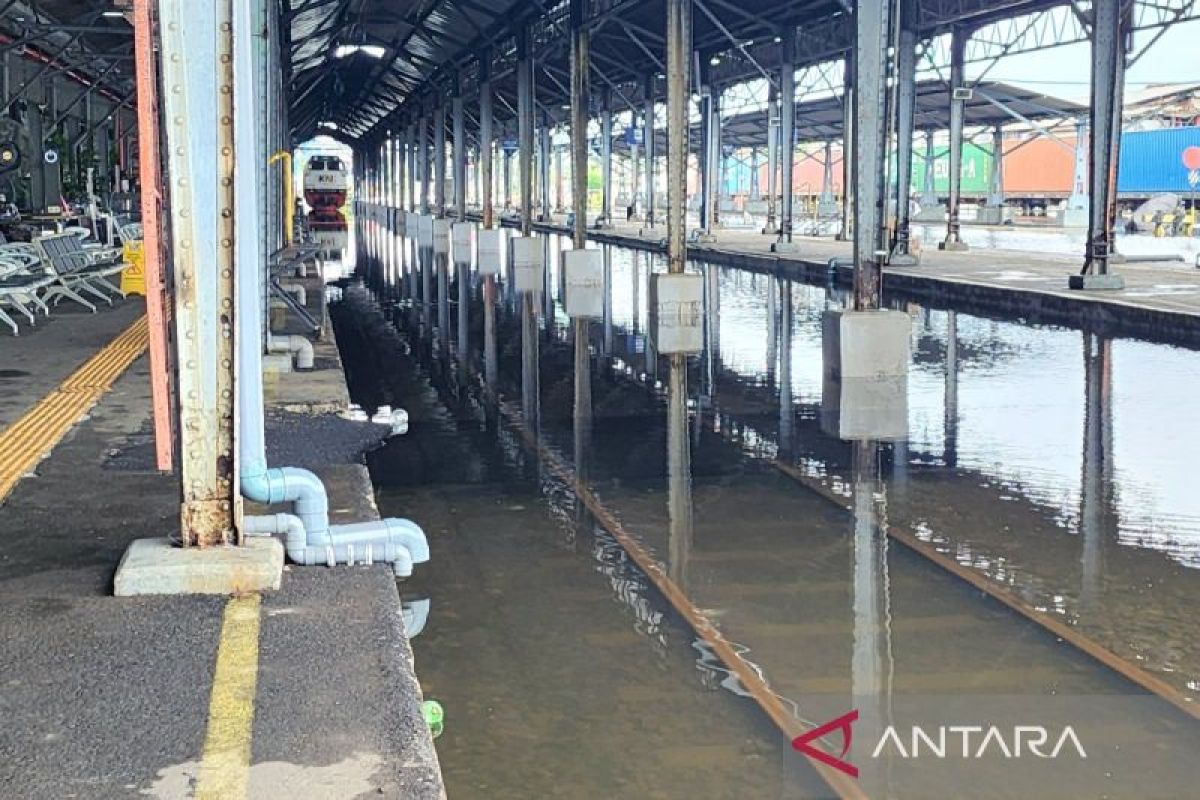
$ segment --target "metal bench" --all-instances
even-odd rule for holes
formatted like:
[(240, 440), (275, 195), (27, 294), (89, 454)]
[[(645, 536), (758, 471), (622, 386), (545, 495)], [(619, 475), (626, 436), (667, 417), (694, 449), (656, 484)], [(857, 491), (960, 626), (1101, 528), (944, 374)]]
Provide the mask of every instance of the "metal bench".
[[(96, 312), (96, 306), (82, 296), (80, 292), (86, 292), (112, 305), (114, 295), (125, 296), (123, 292), (106, 278), (122, 271), (128, 265), (122, 262), (96, 262), (84, 248), (79, 237), (71, 232), (40, 237), (34, 242), (56, 279), (48, 288), (43, 300), (54, 299), (56, 305), (64, 296)], [(104, 293), (101, 288), (108, 290), (111, 294)]]
[[(29, 305), (35, 305), (48, 315), (50, 309), (37, 293), (54, 282), (56, 278), (47, 271), (39, 254), (29, 252), (23, 245), (0, 244), (0, 305), (8, 305), (28, 318), (31, 324), (36, 324), (36, 315)], [(19, 328), (11, 316), (0, 306), (0, 319), (10, 327), (14, 336), (19, 335)]]

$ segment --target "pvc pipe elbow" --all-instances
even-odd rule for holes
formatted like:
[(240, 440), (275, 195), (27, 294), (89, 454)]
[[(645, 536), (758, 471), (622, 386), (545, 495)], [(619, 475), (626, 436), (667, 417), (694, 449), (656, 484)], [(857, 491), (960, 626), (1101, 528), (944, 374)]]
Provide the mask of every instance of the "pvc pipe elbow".
[(304, 336), (294, 334), (287, 337), (288, 345), (288, 350), (295, 355), (295, 367), (299, 369), (312, 369), (314, 365), (314, 349), (312, 343)]

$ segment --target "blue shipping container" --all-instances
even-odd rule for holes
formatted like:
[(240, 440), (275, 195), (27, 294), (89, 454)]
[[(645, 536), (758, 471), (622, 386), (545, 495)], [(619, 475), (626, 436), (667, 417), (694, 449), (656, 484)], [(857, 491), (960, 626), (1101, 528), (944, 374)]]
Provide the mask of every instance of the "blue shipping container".
[(1139, 196), (1168, 192), (1187, 195), (1191, 190), (1188, 180), (1188, 171), (1182, 163), (1182, 153), (1188, 146), (1200, 146), (1200, 127), (1182, 127), (1157, 130), (1124, 132), (1121, 139), (1118, 179), (1118, 194)]

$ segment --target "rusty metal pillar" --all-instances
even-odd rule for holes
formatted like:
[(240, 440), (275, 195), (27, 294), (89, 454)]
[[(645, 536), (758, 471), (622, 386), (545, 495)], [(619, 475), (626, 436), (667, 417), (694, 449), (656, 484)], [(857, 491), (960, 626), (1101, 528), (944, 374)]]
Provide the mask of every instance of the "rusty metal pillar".
[(888, 54), (891, 47), (890, 33), (897, 0), (860, 0), (855, 17), (856, 33), (854, 53), (855, 97), (854, 131), (852, 157), (856, 167), (856, 182), (854, 194), (854, 295), (853, 306), (855, 310), (871, 310), (880, 308), (881, 266), (886, 254), (885, 245), (889, 118)]
[(794, 250), (795, 246), (792, 241), (793, 225), (793, 182), (795, 154), (795, 56), (797, 30), (794, 26), (789, 26), (781, 34), (781, 62), (779, 79), (780, 111), (780, 146), (779, 151), (782, 197), (778, 241), (771, 246), (774, 251), (785, 252)]
[(453, 151), (453, 170), (455, 217), (458, 222), (466, 221), (466, 197), (467, 145), (464, 124), (464, 114), (461, 82), (456, 88), (456, 94), (452, 101)]
[(897, 99), (896, 130), (896, 186), (895, 201), (896, 227), (892, 253), (893, 257), (908, 256), (911, 237), (911, 182), (915, 109), (916, 65), (916, 53), (917, 39), (914, 16), (915, 10), (911, 4), (901, 3), (898, 8), (899, 20), (898, 46), (896, 58), (896, 95)]
[(949, 181), (947, 227), (946, 239), (939, 244), (939, 249), (960, 251), (969, 249), (961, 239), (960, 221), (962, 159), (965, 101), (972, 90), (965, 85), (965, 49), (971, 33), (962, 27), (955, 27), (951, 34), (951, 55), (950, 84), (951, 92), (949, 142), (949, 162), (948, 171)]
[(778, 138), (779, 125), (778, 92), (777, 86), (773, 82), (768, 88), (767, 119), (767, 151), (768, 185), (766, 223), (762, 231), (766, 235), (775, 235), (779, 233), (776, 217), (776, 200), (778, 192)]
[(654, 127), (655, 121), (654, 76), (650, 75), (645, 78), (644, 143), (645, 157), (644, 178), (645, 191), (644, 212), (644, 220), (646, 228), (653, 228), (655, 221), (655, 202), (654, 198), (655, 178), (655, 138)]
[(447, 181), (446, 170), (446, 111), (444, 102), (439, 102), (438, 106), (433, 115), (434, 131), (434, 205), (435, 215), (439, 217), (445, 216), (446, 208), (446, 185)]
[[(179, 401), (182, 494), (181, 535), (184, 546), (210, 546), (233, 542), (240, 502), (234, 434), (237, 426), (234, 378), (234, 138), (232, 0), (205, 4), (163, 0), (159, 3), (161, 59), (171, 204)], [(197, 70), (188, 65), (209, 64), (213, 69)]]
[(1090, 110), (1089, 193), (1088, 240), (1084, 266), (1080, 274), (1069, 278), (1069, 287), (1073, 289), (1121, 289), (1125, 284), (1120, 276), (1108, 272), (1114, 254), (1113, 224), (1116, 210), (1116, 183), (1123, 102), (1124, 76), (1131, 27), (1129, 4), (1114, 2), (1093, 4), (1091, 92)]

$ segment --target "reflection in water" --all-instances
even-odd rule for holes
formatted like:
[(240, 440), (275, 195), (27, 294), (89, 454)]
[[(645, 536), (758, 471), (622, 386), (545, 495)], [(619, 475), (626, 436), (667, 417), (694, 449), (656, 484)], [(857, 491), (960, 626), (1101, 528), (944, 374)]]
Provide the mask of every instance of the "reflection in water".
[(1113, 535), (1116, 520), (1113, 506), (1112, 441), (1111, 340), (1085, 332), (1083, 338), (1085, 412), (1080, 503), (1080, 533), (1082, 541), (1082, 582), (1080, 598), (1084, 613), (1094, 610), (1099, 597), (1104, 570), (1103, 555), (1106, 541)]
[[(532, 304), (549, 326), (530, 367), (526, 343), (539, 344), (536, 321), (531, 337), (524, 303), (487, 321), (487, 309), (470, 308), (499, 341), (521, 341), (522, 357), (492, 358), (492, 386), (535, 407), (540, 441), (557, 453), (572, 452), (576, 471), (624, 526), (662, 559), (670, 577), (755, 664), (796, 715), (816, 724), (855, 707), (861, 714), (853, 753), (870, 796), (937, 796), (901, 763), (866, 762), (858, 748), (914, 698), (1005, 696), (1036, 710), (1054, 697), (1130, 695), (1131, 686), (904, 549), (888, 547), (887, 528), (910, 530), (949, 557), (1071, 624), (1184, 691), (1199, 692), (1200, 662), (1191, 616), (1200, 513), (1144, 465), (1186, 473), (1188, 447), (1123, 433), (1117, 406), (1165, 418), (1175, 407), (1139, 392), (1150, 374), (1192, 392), (1183, 350), (1081, 334), (1061, 329), (1030, 326), (919, 307), (913, 358), (900, 401), (839, 382), (823, 394), (823, 313), (839, 294), (797, 281), (705, 266), (705, 351), (691, 362), (681, 357), (658, 359), (644, 323), (652, 256), (609, 247), (603, 331), (573, 320), (569, 340), (552, 324), (562, 296), (560, 274)], [(606, 713), (628, 712), (627, 699), (658, 697), (699, 670), (721, 677), (709, 685), (738, 692), (739, 682), (706, 651), (676, 673), (645, 665), (636, 646), (606, 630), (604, 608), (586, 604), (596, 572), (634, 614), (633, 628), (661, 643), (654, 657), (673, 664), (680, 648), (661, 635), (669, 626), (618, 547), (596, 532), (581, 502), (562, 512), (573, 528), (568, 547), (530, 520), (531, 498), (487, 500), (457, 495), (411, 510), (409, 494), (390, 500), (415, 517), (475, 513), (434, 549), (458, 546), (473, 559), (458, 580), (436, 586), (439, 611), (480, 594), (473, 607), (433, 619), (417, 645), (424, 676), (469, 698), (480, 690), (465, 677), (448, 685), (441, 675), (494, 658), (502, 667), (487, 686), (512, 709), (534, 706), (554, 723), (518, 739), (519, 748), (540, 749), (579, 719), (608, 731), (595, 739), (602, 749), (616, 730)], [(753, 768), (722, 744), (679, 746), (680, 729), (720, 738), (708, 714), (725, 714), (732, 699), (721, 694), (701, 703), (620, 732), (624, 750), (675, 749), (674, 767), (658, 764), (657, 784), (613, 788), (594, 767), (563, 779), (582, 797), (812, 796), (796, 787), (796, 760), (784, 746)], [(530, 473), (536, 465), (509, 431), (476, 429), (471, 409), (435, 416), (481, 453), (492, 448)], [(441, 740), (449, 770), (476, 780), (504, 769), (499, 741), (467, 753)], [(740, 779), (774, 782), (721, 790), (685, 776), (722, 762)], [(1158, 710), (1124, 720), (1138, 736), (1181, 728)], [(504, 642), (450, 651), (451, 633), (470, 639), (495, 625)], [(477, 734), (509, 739), (522, 727), (479, 715)], [(399, 315), (409, 337), (430, 337), (428, 310)], [(607, 696), (581, 718), (575, 695), (581, 682)], [(498, 514), (518, 505), (523, 519), (497, 536)], [(428, 458), (451, 448), (398, 444), (391, 449)], [(440, 354), (415, 346), (414, 353), (435, 359), (421, 373), (441, 381)], [(543, 475), (536, 484), (554, 507), (566, 494)], [(597, 565), (582, 572), (561, 556), (593, 553)], [(805, 479), (795, 483), (766, 466), (778, 458)], [(1037, 790), (975, 780), (1015, 795), (1037, 796)], [(513, 688), (513, 675), (537, 671), (539, 684)], [(1106, 791), (1103, 779), (1078, 786), (1082, 795)], [(459, 335), (459, 360), (481, 345)], [(1137, 786), (1136, 773), (1118, 770), (1112, 780)], [(382, 284), (406, 272), (384, 266)], [(442, 403), (462, 402), (452, 391), (439, 390)], [(492, 605), (519, 622), (505, 626)], [(501, 793), (469, 784), (482, 797)]]

